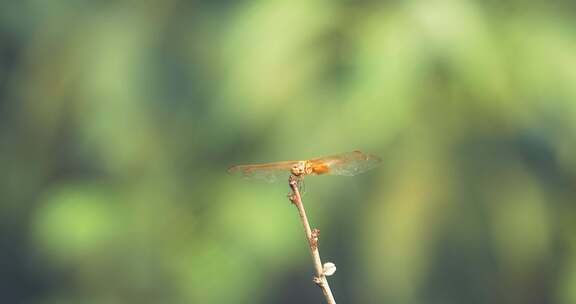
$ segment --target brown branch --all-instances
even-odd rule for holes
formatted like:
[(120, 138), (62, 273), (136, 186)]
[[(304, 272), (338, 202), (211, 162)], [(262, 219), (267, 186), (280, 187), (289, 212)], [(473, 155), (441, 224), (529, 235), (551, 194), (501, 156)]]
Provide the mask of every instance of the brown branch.
[(298, 186), (299, 182), (299, 177), (291, 175), (289, 179), (289, 185), (292, 191), (289, 197), (290, 201), (297, 207), (301, 221), (303, 225), (309, 245), (310, 252), (312, 257), (316, 275), (313, 280), (322, 290), (328, 304), (336, 304), (334, 297), (332, 293), (325, 275), (318, 248), (318, 241), (320, 230), (316, 228), (312, 230), (310, 227), (302, 201)]

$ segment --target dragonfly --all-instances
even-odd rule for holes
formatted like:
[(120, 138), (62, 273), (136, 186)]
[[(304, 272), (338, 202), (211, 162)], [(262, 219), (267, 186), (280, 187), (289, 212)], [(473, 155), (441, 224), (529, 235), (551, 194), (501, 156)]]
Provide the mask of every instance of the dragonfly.
[(329, 175), (352, 176), (363, 173), (378, 166), (381, 162), (380, 158), (374, 155), (366, 153), (357, 150), (350, 152), (307, 160), (291, 161), (284, 161), (259, 164), (237, 165), (233, 166), (228, 169), (228, 173), (248, 179), (258, 180), (266, 182), (274, 182), (280, 179), (287, 179), (289, 175), (293, 175), (302, 180), (304, 176)]

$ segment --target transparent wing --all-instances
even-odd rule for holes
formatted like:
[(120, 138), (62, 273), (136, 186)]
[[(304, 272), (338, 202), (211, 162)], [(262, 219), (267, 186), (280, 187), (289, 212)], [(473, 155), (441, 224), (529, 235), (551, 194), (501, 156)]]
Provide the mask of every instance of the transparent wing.
[(283, 180), (287, 181), (289, 176), (291, 172), (292, 167), (298, 163), (297, 161), (285, 161), (283, 162), (279, 162), (262, 164), (244, 165), (239, 165), (233, 166), (228, 169), (228, 173), (233, 175), (240, 176), (246, 179), (250, 179), (264, 181), (269, 183), (274, 182), (278, 180)]
[(348, 176), (352, 176), (363, 173), (380, 165), (381, 159), (375, 155), (364, 153), (360, 151), (355, 151), (351, 152), (329, 156), (311, 160), (312, 166), (328, 167), (326, 174)]

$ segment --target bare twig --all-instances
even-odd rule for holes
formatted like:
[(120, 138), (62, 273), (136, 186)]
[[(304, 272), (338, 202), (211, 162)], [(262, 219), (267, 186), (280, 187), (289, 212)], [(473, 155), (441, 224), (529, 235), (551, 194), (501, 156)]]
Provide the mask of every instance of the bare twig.
[(300, 178), (291, 174), (289, 181), (289, 185), (292, 191), (289, 197), (290, 201), (297, 207), (301, 221), (303, 225), (309, 245), (310, 252), (312, 257), (316, 275), (313, 280), (322, 290), (328, 304), (336, 304), (335, 300), (326, 278), (318, 249), (318, 241), (320, 230), (316, 228), (312, 230), (310, 227), (302, 201), (298, 185)]

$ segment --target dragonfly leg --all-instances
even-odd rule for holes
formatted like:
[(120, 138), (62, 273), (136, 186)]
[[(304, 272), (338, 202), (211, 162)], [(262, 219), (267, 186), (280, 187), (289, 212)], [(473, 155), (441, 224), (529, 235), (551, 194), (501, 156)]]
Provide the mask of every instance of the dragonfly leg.
[[(293, 185), (298, 183), (298, 179), (296, 176), (292, 175), (290, 175), (289, 180), (290, 188)], [(295, 203), (296, 198), (296, 194), (291, 190), (287, 195), (287, 196), (292, 203)]]
[(298, 188), (300, 192), (301, 196), (304, 196), (305, 192), (306, 194), (306, 189), (303, 177), (298, 177)]
[[(304, 180), (303, 176), (300, 176), (290, 175), (289, 180), (289, 184), (292, 185), (296, 185), (300, 194), (300, 196), (303, 196), (305, 192), (305, 187)], [(295, 195), (296, 194), (292, 191), (287, 194), (289, 199), (293, 202), (294, 202)]]

